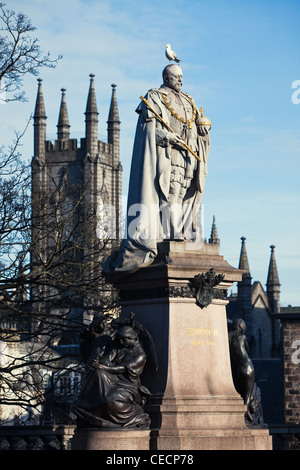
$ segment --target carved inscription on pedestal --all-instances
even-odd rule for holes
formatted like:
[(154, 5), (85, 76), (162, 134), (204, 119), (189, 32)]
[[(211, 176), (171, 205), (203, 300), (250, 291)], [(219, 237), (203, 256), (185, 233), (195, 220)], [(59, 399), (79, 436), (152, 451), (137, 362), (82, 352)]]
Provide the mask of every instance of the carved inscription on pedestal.
[(210, 347), (214, 347), (216, 344), (216, 340), (219, 334), (218, 329), (212, 328), (214, 329), (208, 328), (190, 327), (186, 327), (185, 330), (185, 334), (190, 337), (192, 342), (193, 346), (198, 346), (205, 345)]

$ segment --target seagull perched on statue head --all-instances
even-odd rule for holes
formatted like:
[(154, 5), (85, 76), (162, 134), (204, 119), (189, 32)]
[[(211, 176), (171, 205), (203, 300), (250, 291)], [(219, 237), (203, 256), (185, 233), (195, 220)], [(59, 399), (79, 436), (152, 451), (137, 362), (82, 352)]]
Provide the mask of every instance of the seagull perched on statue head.
[(166, 47), (165, 54), (169, 61), (173, 60), (174, 61), (178, 63), (182, 61), (179, 59), (178, 58), (174, 51), (171, 49), (171, 45), (169, 44), (168, 44), (164, 47)]

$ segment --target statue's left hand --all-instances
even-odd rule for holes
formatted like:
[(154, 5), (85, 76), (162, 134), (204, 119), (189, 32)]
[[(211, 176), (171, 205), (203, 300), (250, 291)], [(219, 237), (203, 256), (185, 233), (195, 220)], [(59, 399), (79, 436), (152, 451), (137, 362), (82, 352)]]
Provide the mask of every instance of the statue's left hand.
[(209, 129), (205, 126), (199, 126), (199, 134), (204, 137), (205, 136), (209, 134), (209, 130), (211, 129)]

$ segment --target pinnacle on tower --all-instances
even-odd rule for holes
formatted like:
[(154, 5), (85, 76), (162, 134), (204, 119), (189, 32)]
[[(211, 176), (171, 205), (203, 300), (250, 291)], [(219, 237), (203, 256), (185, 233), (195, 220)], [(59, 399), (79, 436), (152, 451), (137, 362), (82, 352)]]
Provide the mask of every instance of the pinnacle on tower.
[(116, 84), (112, 84), (112, 94), (110, 107), (108, 119), (107, 123), (108, 125), (107, 129), (108, 133), (108, 143), (113, 145), (113, 152), (114, 158), (113, 164), (118, 164), (119, 162), (120, 135), (120, 124), (118, 108), (116, 94)]
[(213, 222), (211, 231), (211, 235), (209, 239), (209, 243), (212, 244), (220, 244), (220, 238), (219, 240), (218, 235), (215, 220), (215, 216), (213, 216)]
[(242, 280), (238, 282), (238, 305), (239, 313), (240, 317), (244, 319), (247, 325), (248, 337), (250, 342), (253, 335), (253, 329), (252, 306), (252, 282), (246, 249), (245, 241), (246, 237), (242, 236), (241, 239), (242, 243), (239, 264), (239, 268), (245, 272), (242, 275)]
[(112, 94), (110, 107), (108, 119), (107, 124), (115, 122), (116, 123), (120, 123), (119, 119), (119, 115), (117, 103), (116, 94), (116, 89), (117, 85), (116, 84), (112, 84)]
[(245, 242), (246, 238), (245, 236), (241, 237), (242, 243), (240, 256), (239, 265), (239, 269), (243, 270), (244, 271), (243, 278), (247, 277), (251, 279), (249, 264), (247, 255)]
[[(96, 99), (94, 83), (94, 79), (95, 75), (94, 74), (90, 74), (90, 84), (88, 98), (87, 103), (86, 110), (85, 114), (88, 115), (93, 114), (97, 116), (98, 116), (97, 106)], [(93, 116), (94, 118), (96, 117), (94, 116)], [(98, 117), (97, 120), (98, 122)]]
[(98, 152), (98, 115), (95, 91), (94, 82), (94, 74), (90, 74), (90, 84), (87, 102), (85, 114), (86, 118), (86, 152), (91, 156), (95, 156)]
[(37, 79), (38, 83), (38, 89), (36, 103), (35, 109), (34, 118), (46, 118), (44, 101), (43, 97), (42, 86), (42, 79), (40, 78)]
[(69, 131), (70, 127), (68, 117), (67, 106), (65, 96), (66, 89), (62, 87), (61, 91), (62, 93), (59, 117), (57, 128), (58, 130), (57, 134), (58, 140), (68, 141), (69, 139)]
[(45, 154), (46, 128), (46, 119), (47, 119), (46, 115), (43, 95), (42, 88), (42, 79), (38, 77), (38, 87), (36, 103), (34, 115), (33, 117), (34, 121), (34, 156), (38, 157), (43, 159)]
[(269, 267), (267, 281), (266, 285), (269, 287), (280, 286), (279, 278), (275, 256), (275, 246), (271, 244), (270, 249), (271, 247), (271, 253)]
[(271, 310), (274, 313), (280, 313), (280, 285), (277, 267), (275, 256), (275, 246), (271, 244), (271, 253), (269, 265), (267, 281), (266, 285), (267, 289), (267, 294)]

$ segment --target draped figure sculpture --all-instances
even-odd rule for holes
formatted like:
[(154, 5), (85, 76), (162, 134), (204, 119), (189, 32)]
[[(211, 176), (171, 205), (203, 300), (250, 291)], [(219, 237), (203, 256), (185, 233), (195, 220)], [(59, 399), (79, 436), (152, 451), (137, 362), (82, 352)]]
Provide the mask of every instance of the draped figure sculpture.
[[(148, 429), (150, 425), (150, 418), (143, 408), (150, 395), (150, 391), (146, 387), (142, 386), (140, 378), (146, 363), (147, 358), (145, 352), (140, 343), (137, 330), (145, 332), (137, 322), (122, 320), (108, 329), (104, 319), (100, 318), (96, 323), (96, 329), (94, 323), (81, 337), (81, 350), (86, 366), (86, 375), (78, 398), (71, 408), (77, 419), (77, 427), (82, 428), (121, 428)], [(135, 330), (131, 325), (136, 326)], [(94, 329), (98, 330), (96, 334)]]
[(103, 265), (103, 272), (110, 273), (117, 271), (134, 272), (140, 268), (151, 264), (157, 256), (157, 243), (164, 240), (197, 240), (197, 219), (205, 183), (210, 143), (210, 123), (197, 108), (191, 96), (181, 91), (182, 83), (182, 70), (178, 65), (170, 64), (163, 71), (163, 85), (158, 89), (151, 89), (142, 100), (136, 111), (139, 115), (136, 131), (132, 158), (127, 208), (127, 230), (119, 250), (109, 257)]
[(251, 395), (255, 380), (255, 373), (252, 361), (248, 354), (249, 348), (245, 333), (246, 329), (245, 320), (239, 319), (234, 322), (230, 331), (229, 332), (229, 344), (232, 374), (235, 387), (237, 391), (242, 397), (244, 399), (244, 403), (247, 407), (247, 413), (250, 418), (249, 409), (251, 399)]
[(252, 361), (249, 356), (249, 348), (245, 333), (246, 331), (246, 322), (242, 319), (238, 319), (233, 322), (229, 331), (229, 344), (231, 364), (232, 374), (234, 385), (237, 391), (244, 400), (244, 404), (247, 406), (247, 410), (245, 414), (245, 421), (248, 426), (254, 426), (267, 427), (263, 420), (263, 416), (261, 400), (261, 393), (259, 388), (255, 382), (255, 371)]

